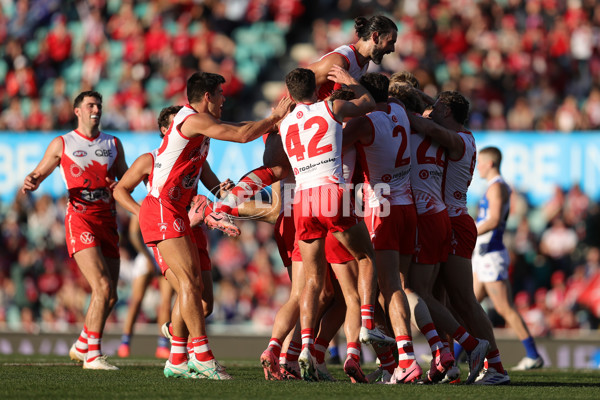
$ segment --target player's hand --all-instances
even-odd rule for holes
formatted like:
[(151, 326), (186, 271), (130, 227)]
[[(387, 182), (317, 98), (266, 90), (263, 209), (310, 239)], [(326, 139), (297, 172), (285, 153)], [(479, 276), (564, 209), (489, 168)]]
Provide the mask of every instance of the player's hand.
[(226, 180), (220, 183), (219, 186), (219, 196), (221, 199), (225, 198), (231, 189), (235, 186), (234, 183), (230, 179), (226, 179)]
[(348, 86), (351, 85), (357, 85), (358, 83), (348, 72), (348, 71), (338, 65), (334, 64), (328, 74), (328, 79), (336, 83)]
[(36, 172), (31, 173), (25, 177), (24, 182), (22, 189), (21, 188), (22, 193), (26, 193), (28, 191), (32, 191), (36, 190), (41, 182), (39, 179), (40, 178), (40, 174)]
[(289, 112), (291, 109), (292, 105), (296, 105), (295, 104), (291, 97), (287, 96), (284, 96), (273, 111), (272, 115), (276, 117), (279, 120), (283, 119)]
[(105, 177), (105, 181), (107, 182), (107, 186), (111, 191), (115, 191), (114, 190), (118, 182), (111, 178), (107, 177)]

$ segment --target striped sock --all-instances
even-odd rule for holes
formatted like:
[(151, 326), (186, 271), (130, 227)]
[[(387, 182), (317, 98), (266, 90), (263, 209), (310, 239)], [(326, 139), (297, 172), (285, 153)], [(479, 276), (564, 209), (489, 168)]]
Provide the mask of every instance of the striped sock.
[(469, 353), (478, 345), (479, 341), (468, 333), (461, 325), (453, 335), (454, 339), (459, 342), (462, 347)]
[(98, 357), (102, 355), (101, 350), (101, 334), (98, 332), (93, 332), (88, 330), (87, 334), (88, 336), (88, 354), (87, 352), (86, 362), (92, 362)]
[(288, 348), (287, 353), (287, 360), (293, 362), (298, 361), (298, 358), (302, 348), (301, 344), (293, 341), (291, 341)]
[(233, 210), (242, 203), (250, 198), (264, 188), (270, 185), (274, 182), (275, 178), (272, 168), (262, 166), (252, 171), (251, 171), (244, 176), (221, 202), (216, 203), (214, 209), (218, 212), (223, 212), (231, 214)]
[(190, 339), (194, 347), (194, 352), (198, 361), (205, 362), (214, 359), (212, 352), (209, 347), (207, 335), (198, 337)]
[[(374, 349), (376, 350), (378, 358), (379, 358), (381, 367), (387, 371), (391, 374), (393, 374), (395, 369), (397, 365), (392, 350), (392, 348), (388, 346), (386, 347), (375, 346)], [(382, 353), (381, 350), (385, 350)]]
[(187, 362), (188, 358), (187, 342), (187, 338), (178, 337), (176, 336), (172, 336), (171, 344), (171, 348), (169, 358), (169, 362), (174, 365), (179, 365), (185, 362)]
[(347, 343), (347, 356), (352, 358), (358, 362), (360, 362), (360, 357), (361, 347), (360, 343), (356, 342), (351, 342)]
[(276, 338), (271, 338), (268, 345), (268, 349), (269, 349), (274, 353), (277, 358), (280, 356), (282, 344), (280, 340)]
[(366, 305), (361, 306), (361, 325), (369, 330), (374, 329), (375, 326), (374, 321), (374, 309), (373, 305), (368, 304)]
[(396, 339), (398, 351), (399, 358), (398, 365), (401, 368), (408, 368), (412, 364), (415, 359), (414, 349), (413, 348), (412, 337), (407, 335), (403, 335), (401, 336), (397, 336)]
[(287, 353), (285, 352), (281, 352), (279, 358), (279, 364), (282, 365), (287, 363)]
[(433, 358), (439, 355), (440, 351), (444, 346), (435, 327), (433, 323), (429, 323), (424, 326), (421, 330), (422, 333), (426, 338), (429, 344)]
[(317, 338), (315, 341), (315, 356), (317, 363), (321, 364), (325, 362), (325, 353), (326, 353), (329, 342), (321, 338)]
[(76, 350), (80, 352), (80, 353), (87, 354), (88, 350), (88, 337), (87, 328), (84, 324), (84, 326), (79, 336), (75, 345)]
[(500, 353), (498, 349), (489, 352), (486, 357), (486, 362), (487, 366), (484, 368), (488, 368), (490, 367), (494, 368), (497, 372), (504, 374), (506, 372), (505, 371), (502, 364), (500, 356)]
[(311, 354), (314, 355), (314, 330), (311, 328), (306, 328), (301, 330), (302, 349), (303, 351), (305, 347), (308, 347)]
[(188, 342), (187, 343), (187, 347), (188, 359), (189, 357), (190, 359), (193, 354), (195, 358), (195, 356), (194, 347), (192, 343)]

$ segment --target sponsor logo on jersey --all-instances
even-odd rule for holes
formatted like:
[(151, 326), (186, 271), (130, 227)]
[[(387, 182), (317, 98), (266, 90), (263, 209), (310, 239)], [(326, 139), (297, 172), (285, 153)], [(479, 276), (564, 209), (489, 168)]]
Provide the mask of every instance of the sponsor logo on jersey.
[(158, 162), (157, 163), (156, 162), (154, 166), (156, 169), (160, 169), (162, 166), (162, 164)]
[(381, 179), (382, 181), (382, 182), (386, 183), (390, 182), (392, 177), (391, 176), (390, 174), (387, 174), (383, 175)]
[(299, 174), (299, 172), (298, 168), (294, 168), (294, 174), (297, 175)]
[(169, 189), (169, 196), (171, 199), (176, 201), (180, 199), (181, 197), (181, 189), (177, 186), (176, 186)]
[(424, 180), (428, 178), (429, 176), (429, 171), (424, 169), (419, 172), (419, 177)]
[(78, 157), (83, 157), (87, 156), (87, 152), (83, 150), (77, 150), (73, 152), (73, 156)]
[(166, 223), (160, 223), (156, 224), (159, 226), (159, 231), (162, 232), (166, 232), (168, 227), (168, 224)]
[(83, 232), (80, 236), (80, 241), (85, 244), (90, 244), (94, 242), (95, 240), (95, 238), (93, 234), (89, 232)]
[(95, 151), (95, 155), (98, 157), (112, 157), (112, 150), (108, 149), (98, 149)]
[(183, 232), (185, 229), (185, 224), (182, 218), (176, 218), (174, 222), (173, 223), (173, 228), (178, 232)]
[(182, 184), (183, 188), (188, 189), (190, 189), (194, 187), (196, 183), (196, 180), (194, 174), (189, 174), (185, 176), (184, 176), (182, 180)]

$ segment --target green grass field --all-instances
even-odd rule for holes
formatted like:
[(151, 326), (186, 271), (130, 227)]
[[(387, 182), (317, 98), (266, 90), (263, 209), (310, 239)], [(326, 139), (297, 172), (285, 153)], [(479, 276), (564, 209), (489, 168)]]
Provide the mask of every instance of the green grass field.
[[(583, 371), (546, 369), (534, 371), (511, 373), (512, 385), (496, 387), (483, 387), (460, 385), (352, 385), (339, 366), (331, 366), (330, 371), (340, 381), (333, 383), (310, 383), (301, 381), (285, 382), (266, 382), (257, 360), (222, 360), (233, 377), (234, 381), (180, 380), (163, 378), (162, 370), (163, 363), (155, 359), (141, 358), (124, 359), (110, 358), (112, 362), (122, 369), (118, 371), (87, 371), (62, 357), (49, 357), (3, 356), (0, 360), (0, 399), (163, 399), (167, 400), (182, 399), (291, 399), (300, 398), (313, 400), (324, 399), (459, 399), (463, 400), (472, 399), (600, 399), (600, 371)], [(366, 364), (363, 369), (368, 372), (375, 368), (375, 364)], [(463, 379), (467, 378), (464, 366)]]

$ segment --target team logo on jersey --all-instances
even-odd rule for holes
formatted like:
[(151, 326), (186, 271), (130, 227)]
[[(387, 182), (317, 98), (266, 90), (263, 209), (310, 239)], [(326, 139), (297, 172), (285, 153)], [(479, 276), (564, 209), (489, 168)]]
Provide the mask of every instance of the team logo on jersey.
[(83, 157), (87, 156), (87, 152), (83, 150), (77, 150), (73, 152), (73, 156), (78, 157)]
[(180, 199), (181, 197), (181, 189), (177, 186), (173, 187), (169, 190), (169, 196), (172, 200), (176, 201)]
[(174, 222), (173, 223), (173, 228), (178, 232), (183, 232), (185, 229), (185, 224), (182, 218), (176, 218)]
[(386, 183), (390, 182), (392, 177), (391, 176), (390, 174), (387, 174), (383, 175), (381, 179), (382, 181), (382, 182)]
[(297, 119), (299, 119), (303, 117), (303, 113), (302, 111), (298, 111), (296, 115)]
[(79, 166), (76, 164), (71, 164), (70, 168), (69, 168), (71, 175), (75, 178), (76, 178), (82, 175), (83, 171), (83, 169)]
[(394, 123), (397, 123), (398, 121), (398, 117), (397, 119), (396, 115), (392, 115), (392, 118), (391, 118)]
[(457, 200), (461, 200), (463, 196), (461, 192), (459, 191), (455, 191), (453, 195)]
[(424, 180), (428, 178), (429, 176), (429, 171), (424, 169), (419, 172), (419, 177)]
[(195, 180), (194, 174), (189, 174), (185, 176), (184, 176), (182, 180), (182, 186), (186, 189), (190, 189), (194, 187), (196, 183), (196, 178)]
[(85, 244), (90, 244), (94, 242), (95, 240), (95, 238), (93, 234), (89, 232), (83, 232), (80, 236), (80, 241)]

